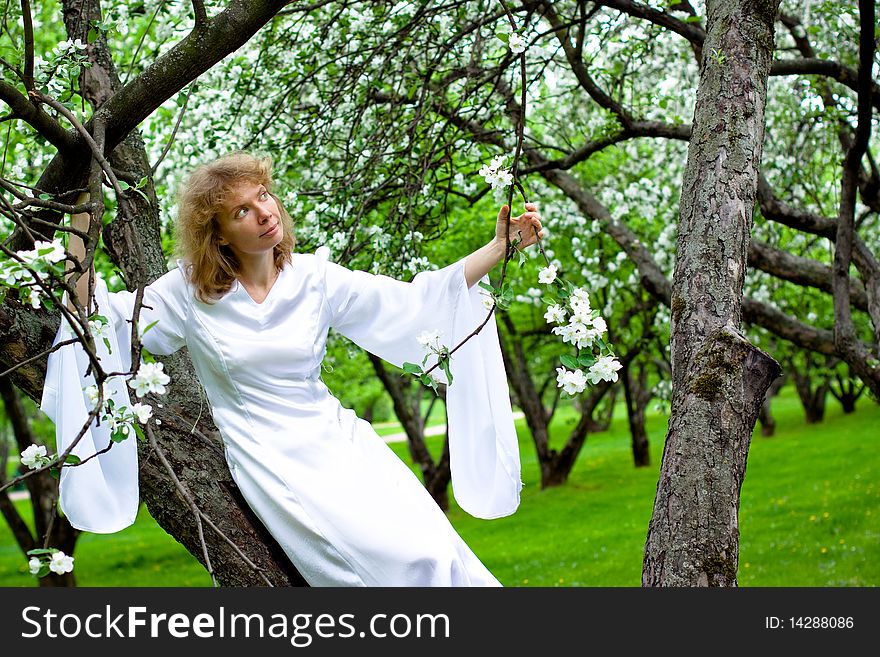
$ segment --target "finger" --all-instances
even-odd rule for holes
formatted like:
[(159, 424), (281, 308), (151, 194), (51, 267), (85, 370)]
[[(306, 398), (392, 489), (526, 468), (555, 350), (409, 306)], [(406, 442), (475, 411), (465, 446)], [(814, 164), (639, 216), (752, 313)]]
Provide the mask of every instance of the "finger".
[(505, 219), (509, 213), (510, 207), (505, 204), (500, 208), (498, 216), (498, 219), (501, 220)]
[(532, 211), (537, 211), (537, 206), (533, 203), (526, 203), (525, 206), (526, 209)]

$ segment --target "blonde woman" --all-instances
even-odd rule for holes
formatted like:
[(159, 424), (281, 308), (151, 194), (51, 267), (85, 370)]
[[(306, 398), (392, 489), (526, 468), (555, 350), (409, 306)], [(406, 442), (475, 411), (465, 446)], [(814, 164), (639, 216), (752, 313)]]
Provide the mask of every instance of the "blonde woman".
[[(238, 152), (196, 168), (181, 192), (176, 233), (179, 265), (146, 288), (140, 318), (144, 347), (159, 356), (187, 346), (222, 436), (229, 469), (246, 500), (311, 586), (496, 586), (500, 584), (461, 539), (419, 481), (364, 421), (340, 404), (319, 378), (330, 327), (394, 364), (422, 361), (425, 351), (416, 338), (423, 330), (439, 330), (444, 343), (452, 346), (478, 326), (486, 314), (477, 283), (504, 257), (506, 205), (500, 212), (495, 236), (487, 245), (446, 268), (420, 274), (408, 283), (345, 268), (329, 261), (323, 248), (312, 254), (294, 252), (293, 222), (272, 190), (270, 161)], [(454, 379), (447, 396), (453, 487), (458, 503), (472, 515), (492, 519), (515, 511), (521, 486), (516, 438), (494, 322), (452, 356)], [(137, 507), (137, 469), (134, 441), (129, 439), (81, 467), (65, 469), (61, 480), (62, 507), (75, 526), (98, 532), (116, 531), (133, 522)], [(59, 450), (75, 436), (90, 407), (84, 395), (57, 393), (88, 385), (86, 360), (79, 347), (65, 347), (51, 356), (43, 408), (58, 424)], [(99, 280), (96, 297), (100, 312), (111, 319), (111, 353), (101, 355), (124, 372), (134, 297), (130, 292), (110, 294)], [(524, 247), (534, 242), (542, 222), (531, 204), (524, 214), (509, 221), (512, 233), (522, 233)], [(106, 445), (106, 427), (92, 427), (75, 452), (84, 457)], [(71, 251), (81, 259), (84, 253), (81, 242), (72, 237)], [(127, 393), (124, 383), (110, 389), (113, 398)], [(73, 216), (74, 225), (87, 224), (88, 216)], [(56, 341), (66, 336), (63, 324)]]

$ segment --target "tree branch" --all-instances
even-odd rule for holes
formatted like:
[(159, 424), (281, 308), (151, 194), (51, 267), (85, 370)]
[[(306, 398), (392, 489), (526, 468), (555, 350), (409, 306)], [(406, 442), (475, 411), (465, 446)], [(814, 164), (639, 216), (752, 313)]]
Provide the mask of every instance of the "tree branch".
[(60, 151), (67, 151), (73, 148), (75, 137), (61, 126), (56, 120), (46, 113), (37, 105), (32, 103), (12, 85), (0, 79), (0, 99), (12, 109), (13, 117), (22, 119)]
[(867, 150), (871, 131), (872, 110), (870, 105), (871, 79), (875, 45), (874, 37), (875, 27), (874, 0), (859, 0), (860, 23), (858, 93), (858, 123), (855, 136), (845, 158), (841, 186), (840, 209), (837, 227), (833, 267), (833, 282), (835, 325), (834, 336), (836, 348), (871, 389), (875, 396), (880, 397), (880, 366), (875, 355), (869, 363), (869, 353), (858, 340), (852, 321), (849, 300), (849, 270), (853, 252), (855, 203), (862, 158)]

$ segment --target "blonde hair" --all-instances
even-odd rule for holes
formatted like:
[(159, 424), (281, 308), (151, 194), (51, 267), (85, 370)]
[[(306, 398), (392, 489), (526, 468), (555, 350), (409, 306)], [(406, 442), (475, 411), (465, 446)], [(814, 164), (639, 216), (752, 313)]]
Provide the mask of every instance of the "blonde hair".
[(205, 303), (212, 303), (227, 293), (240, 273), (240, 263), (229, 246), (220, 244), (218, 211), (233, 186), (242, 181), (262, 184), (277, 203), (283, 228), (283, 239), (274, 248), (274, 263), (277, 270), (281, 271), (285, 262), (290, 263), (295, 242), (292, 219), (271, 189), (272, 162), (270, 158), (259, 158), (247, 153), (236, 152), (198, 166), (191, 173), (179, 193), (177, 222), (175, 227), (176, 255), (185, 261), (185, 273), (194, 287), (196, 298)]

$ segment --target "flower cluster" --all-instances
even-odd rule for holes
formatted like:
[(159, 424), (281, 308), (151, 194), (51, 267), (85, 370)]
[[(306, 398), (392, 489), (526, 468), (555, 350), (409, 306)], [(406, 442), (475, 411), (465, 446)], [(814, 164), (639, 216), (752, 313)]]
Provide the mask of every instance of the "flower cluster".
[(62, 551), (52, 548), (46, 549), (37, 549), (31, 550), (27, 553), (30, 557), (28, 564), (29, 570), (31, 574), (39, 577), (43, 577), (51, 572), (59, 575), (72, 572), (74, 565), (74, 557), (67, 555)]
[(488, 165), (484, 165), (479, 171), (479, 175), (483, 177), (487, 184), (491, 185), (492, 189), (504, 188), (512, 184), (513, 180), (513, 175), (509, 169), (502, 168), (503, 160), (503, 156), (496, 156)]
[[(152, 406), (148, 404), (137, 402), (130, 407), (123, 405), (117, 405), (112, 398), (106, 381), (103, 385), (103, 393), (99, 394), (98, 387), (94, 384), (83, 389), (87, 399), (92, 406), (96, 407), (101, 399), (105, 400), (102, 410), (101, 420), (107, 422), (111, 433), (111, 438), (115, 443), (127, 439), (133, 432), (142, 435), (136, 423), (146, 424), (153, 415)], [(170, 381), (169, 377), (162, 372), (162, 363), (141, 364), (139, 376), (129, 383), (133, 388), (147, 392), (156, 392), (160, 394), (165, 392), (164, 384)], [(142, 374), (146, 366), (148, 372)]]
[(11, 258), (0, 265), (0, 280), (3, 286), (14, 288), (27, 288), (28, 300), (34, 309), (40, 308), (42, 292), (37, 279), (42, 280), (48, 277), (50, 273), (61, 275), (63, 272), (59, 263), (67, 257), (63, 244), (57, 239), (51, 242), (43, 241), (36, 241), (33, 249), (17, 251), (15, 258)]
[(607, 324), (598, 311), (592, 309), (587, 291), (582, 287), (576, 287), (557, 278), (557, 266), (551, 264), (539, 272), (539, 283), (556, 286), (560, 300), (544, 299), (549, 304), (543, 318), (549, 323), (556, 324), (551, 332), (562, 337), (564, 343), (571, 343), (578, 351), (577, 356), (563, 355), (561, 359), (563, 367), (557, 368), (557, 385), (570, 396), (584, 391), (588, 384), (596, 384), (602, 380), (616, 382), (621, 365), (615, 358), (610, 346), (604, 342), (603, 337), (607, 331)]
[(164, 365), (160, 362), (153, 363), (141, 363), (136, 375), (128, 384), (134, 389), (139, 398), (148, 393), (165, 394), (166, 390), (165, 385), (170, 382), (170, 377), (164, 373)]

